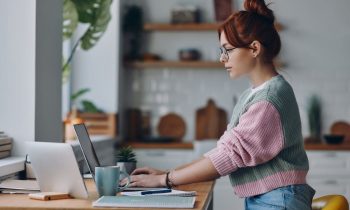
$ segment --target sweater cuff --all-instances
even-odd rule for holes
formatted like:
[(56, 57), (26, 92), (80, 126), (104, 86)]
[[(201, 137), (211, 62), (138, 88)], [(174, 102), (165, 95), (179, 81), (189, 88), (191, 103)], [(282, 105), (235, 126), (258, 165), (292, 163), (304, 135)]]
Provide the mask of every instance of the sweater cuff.
[(218, 147), (204, 154), (205, 157), (209, 158), (212, 163), (217, 171), (221, 176), (225, 176), (236, 170), (238, 168), (236, 164), (231, 160), (229, 156), (225, 154), (223, 150)]

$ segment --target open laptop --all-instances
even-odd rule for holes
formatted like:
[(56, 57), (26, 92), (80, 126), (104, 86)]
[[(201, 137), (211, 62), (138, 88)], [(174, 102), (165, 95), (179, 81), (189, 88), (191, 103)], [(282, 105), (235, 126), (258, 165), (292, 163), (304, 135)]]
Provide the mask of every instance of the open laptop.
[(44, 192), (56, 192), (67, 193), (71, 195), (72, 197), (85, 199), (88, 197), (88, 193), (81, 175), (79, 169), (73, 150), (70, 144), (60, 143), (34, 142), (27, 143), (28, 153), (34, 173), (36, 177), (41, 191)]
[(94, 148), (90, 138), (88, 132), (84, 123), (80, 124), (77, 124), (73, 125), (75, 131), (85, 160), (86, 160), (88, 168), (94, 180), (95, 176), (95, 167), (100, 167), (101, 165), (98, 159)]
[[(75, 131), (83, 153), (83, 155), (87, 163), (89, 170), (93, 177), (94, 179), (95, 175), (95, 167), (99, 167), (100, 163), (98, 159), (93, 145), (89, 136), (88, 132), (84, 123), (80, 123), (82, 124), (77, 124), (73, 125)], [(125, 190), (130, 191), (135, 191), (154, 190), (158, 189), (160, 188), (138, 187), (130, 187)]]

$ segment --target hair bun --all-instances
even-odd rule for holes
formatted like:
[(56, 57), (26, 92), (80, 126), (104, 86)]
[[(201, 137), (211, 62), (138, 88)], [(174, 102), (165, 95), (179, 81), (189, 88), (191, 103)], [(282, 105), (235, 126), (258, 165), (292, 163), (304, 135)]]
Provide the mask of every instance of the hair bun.
[(255, 13), (264, 17), (270, 22), (273, 24), (275, 19), (273, 12), (271, 9), (269, 9), (264, 0), (245, 0), (244, 5), (245, 10), (249, 12)]

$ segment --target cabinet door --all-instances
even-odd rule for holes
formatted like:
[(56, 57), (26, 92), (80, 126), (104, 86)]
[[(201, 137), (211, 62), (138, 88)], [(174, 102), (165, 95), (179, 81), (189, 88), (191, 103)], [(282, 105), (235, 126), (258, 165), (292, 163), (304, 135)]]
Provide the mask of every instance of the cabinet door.
[(348, 152), (338, 151), (309, 151), (307, 152), (310, 164), (310, 170), (308, 174), (307, 179), (308, 184), (316, 190), (315, 198), (318, 197), (331, 194), (338, 194), (343, 195), (349, 199), (350, 199), (350, 155)]
[(320, 197), (325, 195), (334, 194), (338, 194), (343, 195), (349, 199), (350, 199), (350, 194), (349, 190), (350, 186), (349, 181), (348, 179), (343, 179), (332, 177), (325, 178), (327, 177), (323, 178), (311, 178), (307, 179), (308, 184), (313, 187), (316, 191), (314, 198)]
[(238, 197), (234, 194), (233, 187), (232, 187), (230, 182), (228, 176), (226, 176), (218, 179), (217, 180), (214, 189), (214, 210), (243, 210), (244, 208), (244, 199)]
[(174, 150), (154, 149), (136, 149), (135, 151), (136, 157), (138, 161), (137, 163), (137, 167), (142, 167), (147, 166), (155, 168), (162, 170), (166, 170), (175, 168), (181, 165), (191, 162), (193, 159), (193, 154), (192, 150)]
[(349, 177), (350, 175), (350, 155), (348, 152), (328, 151), (308, 151), (307, 154), (309, 159), (310, 167), (309, 176), (312, 177), (335, 176), (340, 177)]

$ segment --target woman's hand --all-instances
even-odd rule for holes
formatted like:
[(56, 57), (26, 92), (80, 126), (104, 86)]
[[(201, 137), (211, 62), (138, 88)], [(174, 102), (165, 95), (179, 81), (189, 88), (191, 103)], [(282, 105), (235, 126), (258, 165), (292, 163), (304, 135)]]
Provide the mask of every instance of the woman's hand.
[(131, 174), (132, 175), (138, 175), (142, 174), (153, 175), (161, 175), (166, 173), (166, 172), (152, 168), (148, 167), (141, 167), (143, 168), (138, 168), (134, 170)]
[[(134, 175), (130, 176), (131, 183), (130, 181), (129, 187), (164, 187), (166, 186), (165, 182), (166, 176), (166, 174), (159, 175), (149, 174), (142, 174), (138, 175)], [(121, 182), (122, 187), (124, 185), (125, 185), (127, 180), (125, 179), (124, 178)]]

